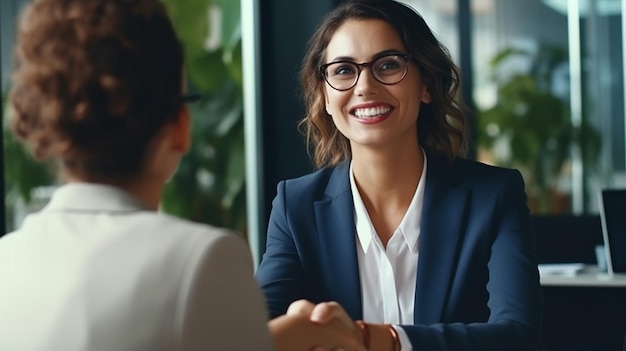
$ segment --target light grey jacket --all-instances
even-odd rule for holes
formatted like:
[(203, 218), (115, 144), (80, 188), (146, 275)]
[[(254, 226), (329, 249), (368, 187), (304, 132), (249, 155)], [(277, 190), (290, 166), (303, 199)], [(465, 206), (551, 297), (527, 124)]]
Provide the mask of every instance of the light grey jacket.
[(41, 212), (28, 216), (20, 229), (0, 239), (0, 351), (55, 351), (220, 350), (272, 350), (267, 326), (267, 315), (261, 294), (254, 280), (251, 257), (245, 242), (229, 231), (183, 220), (146, 209), (137, 199), (114, 187), (90, 184), (72, 184), (63, 186), (55, 192), (50, 202)]

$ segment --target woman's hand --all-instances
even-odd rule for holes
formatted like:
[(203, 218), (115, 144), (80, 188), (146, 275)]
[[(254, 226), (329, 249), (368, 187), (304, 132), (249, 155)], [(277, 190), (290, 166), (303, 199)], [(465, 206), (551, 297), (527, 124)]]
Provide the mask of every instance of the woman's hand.
[[(337, 321), (342, 323), (351, 330), (357, 338), (357, 340), (363, 340), (363, 336), (361, 331), (343, 308), (338, 303), (333, 301), (329, 302), (323, 302), (315, 305), (306, 300), (299, 300), (292, 303), (289, 307), (287, 313), (289, 315), (295, 315), (297, 314), (307, 316), (311, 322), (319, 324), (325, 324)], [(323, 348), (317, 348), (312, 351), (327, 351)]]
[[(366, 337), (368, 339), (369, 349), (374, 350), (398, 350), (402, 348), (397, 337), (397, 332), (395, 332), (395, 339), (391, 330), (392, 326), (387, 324), (368, 324), (360, 329), (338, 302), (325, 302), (315, 305), (305, 300), (300, 300), (291, 304), (288, 310), (287, 314), (293, 314), (308, 315), (311, 322), (319, 324), (335, 323), (339, 322), (352, 331), (357, 338), (362, 344)], [(314, 351), (329, 351), (323, 348), (311, 350)], [(363, 334), (364, 329), (367, 329), (367, 334), (365, 338)]]
[(325, 302), (315, 305), (310, 315), (310, 320), (317, 323), (324, 324), (329, 322), (334, 319), (341, 321), (354, 331), (356, 333), (359, 331), (354, 322), (343, 308), (337, 302), (331, 301), (333, 302)]
[(277, 351), (319, 351), (334, 350), (357, 351), (367, 351), (362, 344), (360, 335), (349, 317), (337, 303), (325, 303), (316, 305), (304, 300), (300, 300), (291, 304), (286, 314), (270, 321), (269, 326)]

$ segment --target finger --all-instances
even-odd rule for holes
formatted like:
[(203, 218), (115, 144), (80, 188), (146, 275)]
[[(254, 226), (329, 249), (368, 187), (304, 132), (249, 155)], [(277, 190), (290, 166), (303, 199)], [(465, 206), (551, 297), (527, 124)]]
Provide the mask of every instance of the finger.
[(352, 320), (342, 307), (338, 303), (333, 301), (334, 302), (327, 302), (321, 303), (315, 306), (312, 310), (310, 320), (317, 323), (324, 324), (335, 318), (341, 321), (351, 329), (354, 329), (354, 323)]
[(334, 312), (329, 303), (325, 302), (318, 304), (314, 306), (310, 315), (310, 320), (313, 322), (323, 324), (327, 323), (335, 317)]
[(286, 315), (304, 315), (309, 316), (312, 312), (315, 306), (315, 305), (308, 301), (303, 299), (294, 302), (289, 305)]

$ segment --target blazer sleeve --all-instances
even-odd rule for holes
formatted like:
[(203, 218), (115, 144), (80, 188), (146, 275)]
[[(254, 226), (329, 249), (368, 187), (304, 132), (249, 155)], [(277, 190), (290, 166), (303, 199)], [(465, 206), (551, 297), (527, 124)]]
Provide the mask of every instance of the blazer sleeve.
[[(486, 288), (489, 295), (488, 304), (490, 315), (486, 323), (444, 323), (426, 326), (415, 326), (403, 325), (402, 328), (406, 331), (414, 350), (454, 350), (458, 351), (469, 350), (493, 351), (510, 350), (539, 350), (542, 312), (539, 278), (534, 249), (534, 238), (530, 225), (530, 218), (523, 180), (518, 171), (510, 172), (500, 191), (494, 213), (489, 214), (495, 224), (495, 237), (492, 242), (490, 259), (488, 264), (489, 280)], [(473, 303), (469, 298), (466, 303)]]
[(268, 225), (266, 250), (260, 265), (256, 273), (256, 279), (265, 296), (271, 319), (286, 313), (289, 303), (305, 297), (304, 273), (292, 232), (288, 223), (286, 198), (285, 181), (281, 181), (277, 187), (277, 194), (272, 203), (272, 208)]
[[(180, 350), (221, 350), (225, 351), (252, 350), (274, 350), (267, 325), (267, 314), (262, 296), (253, 277), (252, 260), (247, 246), (243, 240), (234, 234), (225, 234), (206, 242), (198, 242), (189, 258), (190, 266), (183, 280), (182, 290), (178, 304), (177, 325), (182, 326), (180, 332)], [(197, 261), (194, 256), (199, 256)]]

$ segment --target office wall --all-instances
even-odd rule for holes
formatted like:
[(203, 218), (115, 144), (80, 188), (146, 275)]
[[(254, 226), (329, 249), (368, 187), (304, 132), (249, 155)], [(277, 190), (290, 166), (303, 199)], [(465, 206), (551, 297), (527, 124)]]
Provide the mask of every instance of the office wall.
[(0, 3), (0, 65), (1, 69), (0, 76), (1, 90), (5, 91), (8, 85), (12, 63), (12, 50), (14, 34), (14, 29), (19, 12), (27, 2), (26, 0), (2, 0)]
[[(24, 0), (2, 0), (0, 3), (0, 93), (4, 94), (8, 88), (12, 63), (12, 51), (14, 32), (14, 28), (18, 12), (24, 3)], [(4, 171), (6, 167), (4, 160), (4, 150), (0, 150), (0, 193), (2, 201), (0, 201), (0, 237), (7, 231), (6, 216), (6, 205), (4, 201), (4, 196), (5, 190)], [(0, 125), (4, 124), (4, 106), (0, 106)], [(0, 145), (4, 145), (3, 134), (0, 132)]]
[(260, 206), (258, 223), (249, 223), (250, 226), (257, 226), (250, 232), (258, 232), (257, 250), (264, 252), (267, 221), (271, 208), (271, 202), (276, 193), (277, 183), (283, 179), (296, 177), (311, 172), (313, 168), (307, 153), (304, 139), (297, 129), (297, 124), (304, 114), (303, 106), (299, 90), (298, 74), (301, 60), (304, 55), (307, 42), (321, 19), (335, 4), (334, 0), (299, 1), (283, 0), (260, 0), (258, 8), (258, 30), (260, 31), (257, 57), (261, 60), (257, 74), (260, 92), (258, 96), (260, 111), (257, 115), (257, 122), (261, 129), (259, 147), (254, 156), (261, 160), (259, 170), (255, 170), (260, 180), (258, 192)]

